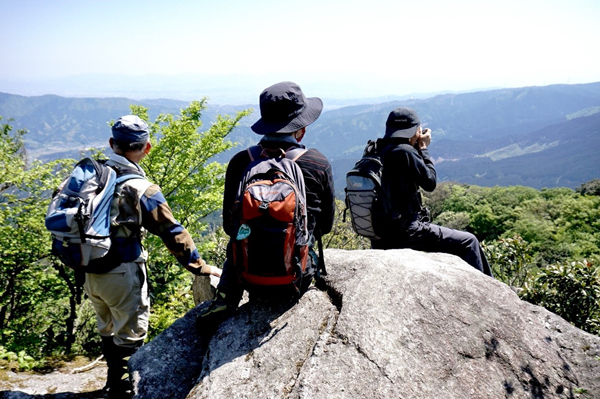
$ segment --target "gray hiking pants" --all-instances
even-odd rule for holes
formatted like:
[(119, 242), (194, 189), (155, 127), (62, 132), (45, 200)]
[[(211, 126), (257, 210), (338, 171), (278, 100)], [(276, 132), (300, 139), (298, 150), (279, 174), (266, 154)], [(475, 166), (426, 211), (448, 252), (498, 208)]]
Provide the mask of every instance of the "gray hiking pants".
[(84, 288), (90, 299), (96, 313), (98, 331), (103, 338), (113, 336), (113, 341), (117, 346), (130, 347), (137, 347), (141, 345), (147, 334), (150, 305), (148, 295), (148, 285), (146, 281), (146, 268), (144, 263), (127, 262), (104, 274), (87, 273)]
[(426, 222), (415, 220), (408, 227), (405, 231), (400, 230), (398, 235), (389, 237), (379, 240), (371, 240), (372, 249), (394, 249), (407, 248), (427, 252), (440, 252), (452, 254), (458, 256), (470, 265), (487, 275), (493, 277), (491, 269), (485, 256), (478, 240), (473, 234), (440, 226)]

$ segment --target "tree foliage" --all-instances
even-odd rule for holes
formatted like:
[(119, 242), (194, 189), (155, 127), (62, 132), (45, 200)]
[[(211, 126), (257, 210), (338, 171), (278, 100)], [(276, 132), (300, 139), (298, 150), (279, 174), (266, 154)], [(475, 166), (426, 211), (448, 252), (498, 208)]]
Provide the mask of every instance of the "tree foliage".
[(501, 238), (490, 243), (483, 242), (482, 246), (489, 263), (492, 267), (494, 277), (512, 287), (519, 288), (523, 288), (527, 281), (531, 279), (535, 272), (535, 268), (532, 261), (533, 257), (531, 248), (529, 244), (519, 236), (509, 238)]
[(581, 185), (577, 190), (580, 194), (585, 195), (589, 195), (600, 196), (600, 179), (595, 179)]
[[(0, 126), (0, 167), (0, 192), (3, 192), (16, 184), (21, 180), (26, 164), (26, 154), (23, 140), (23, 136), (28, 132), (24, 129), (20, 129), (14, 132), (11, 123), (14, 120), (10, 119), (5, 123)], [(1, 115), (0, 117), (0, 122), (4, 121)]]
[(576, 326), (594, 334), (600, 335), (600, 269), (587, 261), (583, 260), (551, 264), (540, 270), (538, 274), (526, 284), (521, 296), (524, 300), (540, 305), (562, 317)]
[(71, 164), (67, 159), (44, 164), (35, 161), (29, 166), (23, 144), (23, 136), (27, 133), (24, 129), (13, 133), (10, 120), (0, 128), (0, 175), (2, 179), (0, 183), (0, 273), (2, 277), (0, 283), (0, 344), (9, 351), (18, 352), (23, 350), (34, 356), (53, 351), (59, 344), (64, 347), (73, 344), (73, 337), (61, 327), (69, 316), (72, 309), (68, 296), (63, 295), (68, 289), (49, 259), (49, 238), (44, 226), (44, 217), (49, 201), (51, 188), (57, 186), (60, 180), (59, 171)]
[[(6, 354), (24, 352), (39, 360), (48, 354), (97, 351), (98, 338), (94, 328), (95, 318), (88, 302), (81, 303), (81, 290), (75, 285), (73, 271), (50, 256), (50, 237), (44, 226), (44, 218), (52, 192), (71, 170), (75, 160), (62, 160), (44, 164), (36, 161), (28, 164), (23, 144), (24, 129), (13, 133), (11, 123), (4, 123), (0, 131), (0, 269), (2, 279), (0, 286), (0, 344)], [(153, 149), (143, 163), (150, 180), (160, 185), (176, 217), (198, 240), (199, 248), (204, 247), (203, 236), (208, 233), (206, 217), (220, 210), (225, 166), (210, 160), (217, 154), (234, 145), (225, 138), (248, 111), (240, 112), (235, 117), (222, 116), (205, 131), (201, 133), (201, 112), (206, 106), (204, 101), (194, 101), (178, 115), (162, 114), (150, 125)], [(156, 237), (149, 237), (145, 243), (151, 254), (149, 269), (159, 330), (193, 306), (193, 301), (187, 301), (191, 279), (168, 253)], [(147, 108), (132, 106), (132, 112), (148, 119)], [(154, 335), (161, 331), (153, 330)]]
[(336, 200), (335, 207), (334, 225), (331, 232), (323, 237), (323, 244), (324, 248), (333, 248), (350, 250), (361, 249), (366, 249), (370, 248), (370, 240), (356, 234), (352, 228), (351, 223), (351, 219), (349, 215), (345, 216), (345, 205), (341, 200)]

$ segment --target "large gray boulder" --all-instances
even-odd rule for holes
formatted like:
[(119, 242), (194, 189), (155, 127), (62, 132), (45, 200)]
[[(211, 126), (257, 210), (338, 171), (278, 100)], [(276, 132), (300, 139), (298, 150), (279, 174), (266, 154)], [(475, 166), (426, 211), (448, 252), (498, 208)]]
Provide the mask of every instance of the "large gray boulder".
[(319, 398), (600, 398), (600, 338), (584, 332), (544, 309), (520, 300), (509, 287), (476, 271), (458, 258), (447, 254), (428, 254), (410, 250), (366, 251), (327, 250), (325, 254), (329, 275), (297, 303), (248, 303), (241, 306), (237, 314), (220, 325), (216, 331), (197, 322), (197, 314), (206, 304), (199, 305), (137, 353), (130, 361), (139, 398)]

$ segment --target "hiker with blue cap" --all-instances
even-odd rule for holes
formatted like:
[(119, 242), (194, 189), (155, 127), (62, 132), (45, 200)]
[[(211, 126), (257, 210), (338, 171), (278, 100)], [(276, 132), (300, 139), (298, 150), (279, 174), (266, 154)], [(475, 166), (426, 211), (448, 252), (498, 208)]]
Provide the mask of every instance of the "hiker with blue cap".
[(119, 173), (138, 173), (142, 178), (131, 178), (116, 186), (111, 212), (111, 251), (115, 251), (118, 256), (106, 259), (119, 259), (111, 264), (102, 265), (102, 272), (91, 273), (86, 269), (84, 288), (96, 312), (98, 329), (102, 340), (102, 350), (108, 366), (106, 389), (110, 398), (129, 398), (133, 395), (131, 382), (128, 375), (128, 359), (143, 343), (147, 335), (150, 306), (148, 291), (146, 263), (148, 254), (141, 244), (146, 231), (159, 236), (165, 245), (181, 265), (194, 274), (220, 276), (220, 269), (209, 265), (201, 258), (190, 234), (174, 217), (159, 187), (147, 180), (139, 162), (152, 150), (147, 122), (134, 115), (127, 115), (118, 119), (112, 127), (112, 136), (108, 141), (113, 152), (106, 163)]

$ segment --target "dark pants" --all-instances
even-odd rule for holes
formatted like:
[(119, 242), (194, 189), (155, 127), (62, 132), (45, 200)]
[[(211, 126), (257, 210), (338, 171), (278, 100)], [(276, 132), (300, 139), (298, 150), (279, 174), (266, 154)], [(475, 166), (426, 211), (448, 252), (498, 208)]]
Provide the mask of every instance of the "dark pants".
[(242, 297), (244, 289), (248, 290), (251, 298), (256, 297), (278, 297), (298, 295), (302, 295), (309, 288), (314, 276), (315, 268), (312, 256), (308, 257), (306, 270), (298, 287), (289, 286), (279, 287), (251, 287), (245, 284), (241, 276), (242, 270), (235, 266), (233, 260), (232, 246), (229, 242), (227, 249), (227, 258), (224, 263), (220, 279), (217, 290), (225, 294), (227, 303), (231, 306), (237, 307)]
[(408, 228), (404, 231), (400, 229), (397, 235), (384, 238), (380, 240), (371, 240), (372, 249), (393, 249), (408, 248), (420, 251), (429, 252), (440, 252), (452, 254), (460, 257), (466, 262), (486, 275), (493, 277), (491, 269), (477, 239), (473, 234), (466, 232), (452, 229), (416, 220), (411, 223)]

